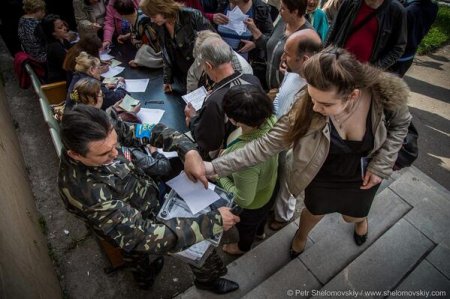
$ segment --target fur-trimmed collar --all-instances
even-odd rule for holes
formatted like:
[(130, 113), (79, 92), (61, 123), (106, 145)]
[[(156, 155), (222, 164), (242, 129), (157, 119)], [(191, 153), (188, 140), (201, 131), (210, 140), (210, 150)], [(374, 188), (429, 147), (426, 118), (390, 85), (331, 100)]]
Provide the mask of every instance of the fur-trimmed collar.
[(407, 104), (410, 94), (410, 90), (408, 86), (404, 80), (400, 78), (395, 75), (385, 72), (383, 72), (379, 77), (377, 81), (371, 88), (374, 96), (373, 99), (379, 103), (376, 104), (381, 104), (385, 110), (393, 111), (398, 109), (399, 107)]

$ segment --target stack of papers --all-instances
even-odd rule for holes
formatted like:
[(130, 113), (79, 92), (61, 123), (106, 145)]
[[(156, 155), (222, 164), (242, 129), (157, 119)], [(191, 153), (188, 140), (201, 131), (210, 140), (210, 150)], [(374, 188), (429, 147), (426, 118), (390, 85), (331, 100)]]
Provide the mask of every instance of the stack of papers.
[(233, 10), (227, 12), (227, 16), (229, 20), (228, 24), (222, 25), (224, 27), (234, 31), (239, 35), (242, 35), (247, 29), (245, 23), (243, 22), (249, 18), (249, 16), (244, 14), (240, 9), (238, 6), (235, 6)]
[(149, 124), (155, 124), (159, 123), (165, 111), (160, 109), (141, 108), (137, 115), (142, 122), (142, 123)]
[(122, 109), (128, 112), (132, 112), (135, 106), (137, 106), (140, 102), (139, 100), (135, 99), (129, 95), (127, 93), (119, 105)]
[(148, 84), (149, 83), (149, 79), (125, 79), (126, 86), (126, 90), (129, 92), (145, 92)]
[(207, 207), (219, 199), (221, 199), (219, 195), (213, 191), (215, 186), (211, 183), (206, 190), (202, 183), (198, 181), (195, 183), (188, 179), (187, 175), (183, 171), (181, 174), (165, 183), (169, 186), (185, 201), (191, 211), (194, 215)]
[(199, 88), (183, 96), (182, 95), (183, 100), (187, 103), (191, 103), (195, 110), (197, 111), (202, 107), (204, 100), (207, 95), (207, 91), (206, 90), (203, 86)]

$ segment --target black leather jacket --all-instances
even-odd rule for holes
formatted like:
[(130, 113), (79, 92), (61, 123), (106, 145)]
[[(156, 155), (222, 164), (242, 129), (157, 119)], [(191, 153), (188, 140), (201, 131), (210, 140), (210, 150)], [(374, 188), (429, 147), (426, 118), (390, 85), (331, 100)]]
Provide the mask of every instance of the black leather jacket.
[(163, 71), (165, 84), (172, 84), (174, 76), (185, 82), (188, 70), (194, 60), (192, 53), (196, 37), (196, 32), (203, 30), (214, 30), (214, 29), (207, 19), (204, 18), (200, 11), (189, 8), (181, 8), (179, 12), (175, 24), (174, 36), (173, 40), (164, 25), (157, 27), (157, 31), (159, 42), (162, 48), (164, 66)]
[[(383, 69), (387, 69), (397, 61), (402, 55), (405, 49), (407, 40), (407, 23), (406, 12), (402, 5), (396, 0), (385, 0), (381, 6), (379, 11), (376, 16), (378, 21), (378, 32), (372, 52), (370, 60), (370, 64)], [(341, 47), (344, 47), (353, 23), (358, 13), (363, 0), (345, 0), (339, 10), (331, 28), (326, 43), (327, 46), (331, 44)]]

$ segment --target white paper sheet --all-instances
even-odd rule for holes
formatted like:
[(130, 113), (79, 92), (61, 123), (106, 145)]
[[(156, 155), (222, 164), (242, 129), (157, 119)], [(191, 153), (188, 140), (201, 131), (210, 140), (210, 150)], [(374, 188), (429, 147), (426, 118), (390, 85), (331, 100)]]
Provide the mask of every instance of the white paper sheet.
[(142, 122), (142, 123), (149, 124), (155, 124), (159, 123), (165, 111), (160, 109), (141, 108), (137, 115)]
[(102, 76), (105, 78), (108, 78), (113, 77), (121, 73), (125, 68), (126, 67), (115, 66), (117, 67), (109, 67), (109, 70), (101, 75)]
[(191, 103), (195, 110), (197, 111), (202, 107), (204, 100), (207, 95), (207, 93), (206, 89), (202, 86), (201, 87), (187, 94), (182, 96), (183, 100), (187, 103)]
[(166, 152), (159, 148), (156, 150), (167, 158), (169, 159), (173, 158), (178, 157), (178, 153), (175, 151), (170, 152)]
[(126, 90), (129, 92), (145, 92), (146, 89), (149, 82), (149, 79), (125, 79), (126, 86)]
[(110, 67), (115, 67), (123, 63), (115, 59), (112, 59), (110, 62)]
[(242, 35), (246, 30), (247, 29), (245, 24), (244, 21), (248, 19), (249, 16), (244, 14), (237, 5), (233, 10), (227, 12), (227, 17), (229, 18), (229, 22), (227, 24), (223, 25), (222, 26), (234, 31), (239, 35)]
[(133, 111), (134, 107), (138, 105), (140, 102), (139, 100), (135, 99), (129, 95), (127, 94), (126, 94), (119, 106), (120, 107), (126, 111), (130, 112)]
[(114, 56), (110, 55), (107, 53), (100, 53), (100, 60), (103, 61), (108, 61), (114, 58)]
[(203, 184), (198, 181), (195, 183), (189, 180), (185, 173), (183, 171), (181, 174), (166, 183), (184, 200), (193, 214), (195, 214), (207, 207), (219, 199), (220, 197), (219, 195), (209, 188), (207, 189), (204, 188)]
[(183, 251), (176, 253), (176, 254), (195, 261), (200, 260), (211, 245), (211, 243), (206, 240), (200, 242), (193, 245), (187, 249)]

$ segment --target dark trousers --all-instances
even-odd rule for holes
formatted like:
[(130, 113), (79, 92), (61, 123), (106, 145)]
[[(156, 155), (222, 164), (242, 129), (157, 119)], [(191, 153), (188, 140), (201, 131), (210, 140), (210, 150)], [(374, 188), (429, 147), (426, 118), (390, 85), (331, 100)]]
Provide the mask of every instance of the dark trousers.
[(395, 64), (390, 67), (389, 71), (390, 71), (396, 74), (400, 77), (403, 78), (405, 74), (411, 66), (413, 62), (414, 59), (412, 57), (412, 59), (405, 61), (400, 61), (402, 62), (397, 61)]
[[(149, 259), (155, 260), (159, 256), (132, 252), (133, 253), (127, 253), (123, 252), (123, 258), (125, 262), (125, 265), (132, 273), (136, 282), (140, 285), (145, 286), (153, 281), (157, 273)], [(211, 282), (226, 274), (228, 270), (214, 248), (200, 269), (199, 268), (191, 265), (189, 265), (194, 275), (196, 281), (203, 283)]]
[(256, 209), (244, 209), (239, 216), (241, 221), (235, 225), (239, 233), (239, 239), (238, 246), (241, 251), (249, 251), (254, 241), (256, 234), (261, 235), (264, 233), (264, 227), (267, 220), (268, 214), (273, 202), (271, 199), (270, 201), (260, 208)]

